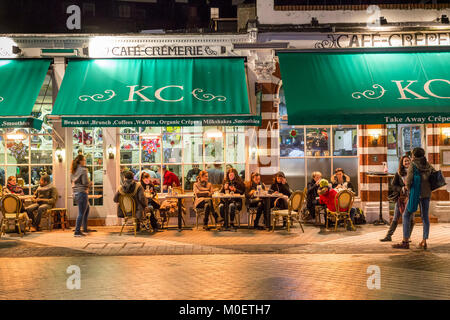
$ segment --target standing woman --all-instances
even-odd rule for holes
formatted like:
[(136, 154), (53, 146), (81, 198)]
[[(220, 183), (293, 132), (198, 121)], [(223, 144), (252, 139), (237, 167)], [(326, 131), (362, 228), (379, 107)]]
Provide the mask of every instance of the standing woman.
[[(228, 193), (226, 192), (237, 194), (241, 194), (241, 195), (245, 193), (245, 186), (237, 172), (237, 170), (231, 167), (227, 172), (222, 187), (220, 191), (222, 193)], [(230, 224), (232, 228), (235, 228), (234, 221), (236, 210), (242, 210), (242, 199), (229, 199), (229, 210)], [(224, 220), (225, 216), (225, 202), (221, 201), (219, 208), (221, 216)]]
[(72, 161), (71, 172), (71, 180), (74, 197), (78, 206), (78, 217), (77, 217), (75, 230), (74, 237), (80, 237), (85, 235), (81, 231), (81, 226), (83, 226), (83, 232), (88, 232), (87, 224), (88, 222), (89, 208), (88, 197), (89, 189), (92, 184), (89, 180), (88, 176), (88, 172), (86, 166), (86, 160), (84, 155), (80, 154)]
[(403, 242), (392, 246), (395, 248), (404, 249), (409, 249), (410, 229), (410, 220), (417, 208), (420, 203), (421, 216), (423, 223), (423, 239), (419, 246), (420, 248), (427, 249), (427, 241), (429, 234), (430, 223), (429, 220), (429, 208), (431, 192), (429, 177), (435, 170), (428, 162), (426, 158), (424, 149), (420, 148), (414, 148), (412, 152), (412, 165), (407, 169), (406, 186), (409, 191), (409, 197), (407, 205), (403, 215)]
[[(392, 241), (392, 237), (397, 227), (399, 218), (401, 217), (406, 207), (408, 199), (408, 191), (406, 188), (406, 183), (407, 171), (411, 164), (409, 156), (405, 155), (401, 157), (399, 164), (399, 168), (392, 182), (392, 187), (397, 197), (395, 203), (394, 216), (389, 229), (385, 238), (379, 240), (383, 242)], [(414, 226), (414, 218), (411, 214), (411, 233)]]

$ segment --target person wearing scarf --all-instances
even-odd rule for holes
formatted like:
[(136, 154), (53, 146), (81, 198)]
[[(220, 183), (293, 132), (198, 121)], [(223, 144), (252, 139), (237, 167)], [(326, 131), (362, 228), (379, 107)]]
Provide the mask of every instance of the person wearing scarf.
[(8, 177), (7, 189), (10, 193), (20, 195), (24, 195), (24, 193), (23, 189), (19, 186), (17, 185), (16, 178), (15, 176), (12, 176)]

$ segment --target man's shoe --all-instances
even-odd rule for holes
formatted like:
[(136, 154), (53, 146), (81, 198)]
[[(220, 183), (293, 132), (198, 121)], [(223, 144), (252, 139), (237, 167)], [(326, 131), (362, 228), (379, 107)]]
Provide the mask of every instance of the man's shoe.
[(205, 224), (203, 227), (203, 230), (208, 231), (211, 229), (207, 226)]
[(82, 237), (86, 235), (81, 232), (75, 232), (74, 235), (74, 237)]
[(217, 223), (219, 224), (223, 222), (225, 220), (221, 217), (217, 217), (216, 220)]
[(84, 233), (97, 232), (97, 230), (91, 229), (90, 229), (83, 230)]
[(392, 238), (390, 236), (386, 236), (385, 238), (379, 240), (382, 242), (388, 242), (392, 241)]
[(35, 231), (37, 232), (41, 231), (40, 227), (39, 226), (35, 226)]

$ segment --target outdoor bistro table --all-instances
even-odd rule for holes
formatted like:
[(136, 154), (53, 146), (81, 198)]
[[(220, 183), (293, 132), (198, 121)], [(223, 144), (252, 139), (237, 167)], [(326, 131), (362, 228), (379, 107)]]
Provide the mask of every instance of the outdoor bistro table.
[(374, 225), (381, 225), (390, 224), (382, 218), (382, 183), (383, 177), (388, 177), (386, 178), (394, 177), (394, 175), (386, 173), (380, 172), (371, 172), (366, 175), (369, 177), (376, 177), (380, 178), (380, 189), (379, 187), (380, 193), (380, 204), (379, 219), (374, 222)]
[(215, 199), (222, 199), (224, 200), (225, 208), (224, 227), (225, 230), (229, 230), (229, 201), (232, 199), (242, 199), (244, 202), (245, 196), (246, 195), (237, 194), (225, 193), (213, 193), (212, 198)]
[(269, 194), (268, 192), (264, 192), (257, 195), (254, 199), (257, 200), (263, 200), (264, 206), (264, 214), (266, 227), (269, 228), (271, 227), (270, 210), (270, 199), (273, 198), (280, 198), (286, 200), (288, 200), (289, 197), (283, 194)]
[[(167, 193), (158, 193), (158, 199), (177, 199), (178, 211), (178, 231), (182, 231), (182, 200), (184, 199), (191, 198), (195, 197), (193, 193), (189, 194), (174, 194), (170, 195)], [(146, 197), (148, 197), (147, 194)]]

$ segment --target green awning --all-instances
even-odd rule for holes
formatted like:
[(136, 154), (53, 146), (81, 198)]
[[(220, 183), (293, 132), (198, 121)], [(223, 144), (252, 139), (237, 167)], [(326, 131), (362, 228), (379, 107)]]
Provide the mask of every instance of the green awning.
[(0, 127), (31, 127), (39, 129), (42, 122), (30, 116), (40, 90), (42, 86), (50, 64), (50, 60), (46, 59), (24, 59), (20, 60), (0, 60)]
[(368, 53), (342, 52), (331, 52), (282, 52), (278, 53), (288, 115), (288, 123), (292, 125), (349, 124), (419, 123), (450, 123), (450, 52), (372, 52)]
[(86, 60), (70, 60), (59, 92), (53, 110), (52, 114), (65, 117), (76, 116), (85, 121), (102, 120), (101, 116), (127, 120), (133, 120), (143, 116), (182, 116), (204, 115), (208, 116), (227, 115), (250, 115), (247, 85), (243, 58), (222, 58), (220, 59), (108, 59)]

